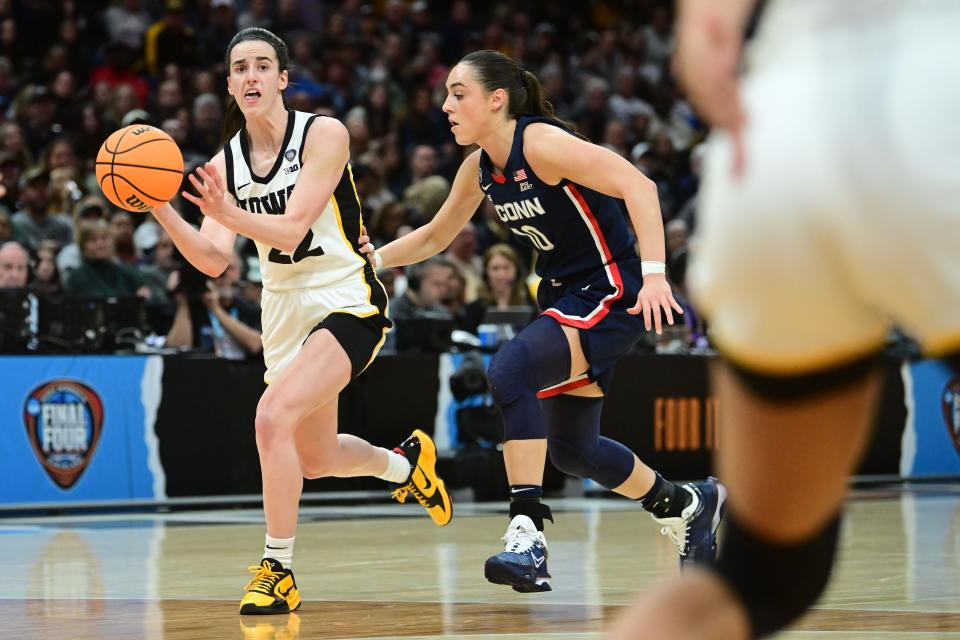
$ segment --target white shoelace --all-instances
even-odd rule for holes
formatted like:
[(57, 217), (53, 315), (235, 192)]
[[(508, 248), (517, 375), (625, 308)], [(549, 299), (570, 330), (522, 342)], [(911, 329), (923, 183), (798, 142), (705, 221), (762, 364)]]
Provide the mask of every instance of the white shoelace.
[(680, 556), (685, 556), (686, 554), (688, 526), (686, 520), (681, 520), (679, 524), (662, 526), (660, 530), (661, 534), (666, 536), (671, 539), (677, 548)]
[(682, 557), (686, 555), (688, 539), (688, 524), (695, 515), (700, 504), (700, 495), (685, 485), (683, 488), (691, 493), (694, 499), (685, 509), (681, 517), (667, 518), (662, 519), (654, 517), (653, 519), (661, 525), (660, 533), (668, 537), (676, 545), (679, 555)]
[(504, 551), (515, 553), (525, 553), (529, 551), (538, 543), (544, 543), (541, 533), (536, 528), (531, 529), (521, 524), (515, 525), (512, 524), (501, 539), (504, 543)]

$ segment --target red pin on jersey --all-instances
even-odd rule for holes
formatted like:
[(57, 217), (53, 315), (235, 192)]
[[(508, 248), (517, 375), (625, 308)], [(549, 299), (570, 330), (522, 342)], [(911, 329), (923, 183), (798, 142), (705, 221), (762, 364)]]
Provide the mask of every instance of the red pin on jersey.
[(182, 181), (184, 165), (181, 151), (174, 140), (162, 130), (145, 124), (134, 124), (119, 130), (110, 135), (100, 148), (96, 161), (96, 176), (101, 189), (106, 197), (117, 206), (132, 212), (145, 212), (164, 204), (179, 191)]

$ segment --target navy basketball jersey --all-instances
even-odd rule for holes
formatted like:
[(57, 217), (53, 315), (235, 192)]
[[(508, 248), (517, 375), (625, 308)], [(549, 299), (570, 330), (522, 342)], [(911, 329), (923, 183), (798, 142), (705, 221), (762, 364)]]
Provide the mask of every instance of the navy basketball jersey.
[(607, 271), (613, 286), (616, 268), (610, 269), (611, 264), (630, 258), (636, 259), (637, 255), (622, 212), (615, 199), (566, 179), (555, 185), (549, 185), (540, 180), (526, 162), (523, 152), (523, 133), (528, 124), (539, 122), (560, 126), (547, 118), (520, 116), (517, 121), (512, 147), (502, 176), (494, 175), (492, 162), (486, 152), (481, 151), (479, 166), (480, 187), (493, 205), (499, 218), (522, 242), (539, 252), (535, 270), (540, 277), (567, 284), (587, 278), (601, 271)]

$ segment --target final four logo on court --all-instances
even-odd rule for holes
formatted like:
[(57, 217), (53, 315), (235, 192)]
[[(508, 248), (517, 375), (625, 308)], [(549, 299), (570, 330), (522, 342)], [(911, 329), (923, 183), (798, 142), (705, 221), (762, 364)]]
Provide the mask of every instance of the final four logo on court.
[(960, 453), (960, 377), (955, 377), (945, 386), (942, 397), (942, 408), (946, 426), (957, 452)]
[(27, 396), (23, 413), (27, 434), (35, 454), (46, 472), (59, 487), (67, 490), (75, 484), (90, 462), (100, 437), (104, 415), (103, 403), (98, 394), (89, 387), (77, 381), (62, 379), (57, 379), (38, 386)]

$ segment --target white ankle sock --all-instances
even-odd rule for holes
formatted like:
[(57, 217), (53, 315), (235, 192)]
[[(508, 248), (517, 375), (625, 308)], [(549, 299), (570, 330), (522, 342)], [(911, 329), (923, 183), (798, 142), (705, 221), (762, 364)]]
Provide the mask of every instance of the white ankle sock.
[(407, 457), (394, 451), (387, 450), (388, 458), (388, 463), (384, 472), (376, 477), (394, 483), (403, 483), (409, 478), (411, 471), (411, 465)]
[(288, 538), (284, 539), (276, 538), (266, 535), (265, 540), (265, 544), (263, 558), (271, 558), (280, 562), (285, 569), (292, 569), (292, 563), (295, 537)]

